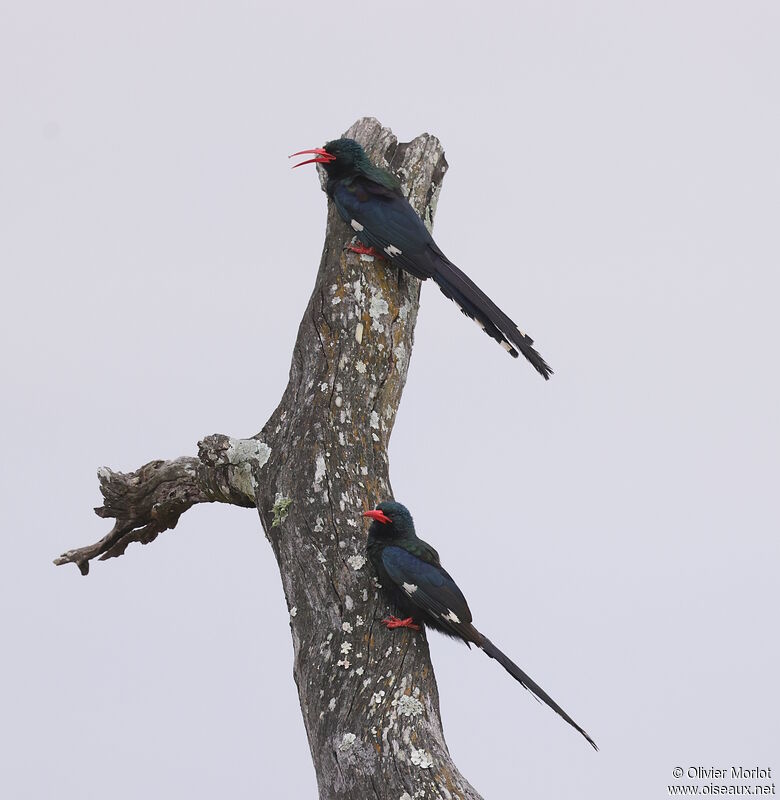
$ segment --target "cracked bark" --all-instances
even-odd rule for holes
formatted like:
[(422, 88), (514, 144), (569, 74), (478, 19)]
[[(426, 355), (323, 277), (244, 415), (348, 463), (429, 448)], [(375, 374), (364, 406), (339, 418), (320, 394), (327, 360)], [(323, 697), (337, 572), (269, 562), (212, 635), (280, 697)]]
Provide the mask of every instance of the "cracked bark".
[[(256, 508), (278, 563), (288, 606), (295, 658), (294, 672), (321, 798), (411, 800), (415, 798), (478, 799), (478, 795), (453, 764), (443, 736), (436, 684), (425, 635), (402, 629), (389, 632), (378, 622), (391, 611), (380, 593), (364, 553), (366, 527), (358, 514), (391, 496), (387, 448), (407, 374), (419, 302), (420, 282), (385, 263), (343, 251), (353, 233), (329, 202), (325, 243), (314, 290), (300, 325), (287, 386), (280, 403), (260, 433), (248, 440), (213, 434), (200, 441), (198, 457), (150, 462), (131, 474), (98, 471), (104, 503), (95, 513), (116, 520), (112, 531), (96, 544), (64, 553), (54, 563), (75, 563), (86, 576), (91, 560), (120, 556), (131, 542), (147, 543), (176, 525), (182, 513), (197, 502), (223, 502)], [(399, 175), (411, 202), (430, 226), (447, 164), (439, 141), (426, 133), (404, 144), (374, 119), (361, 119), (345, 134), (361, 142), (375, 163), (385, 163)]]

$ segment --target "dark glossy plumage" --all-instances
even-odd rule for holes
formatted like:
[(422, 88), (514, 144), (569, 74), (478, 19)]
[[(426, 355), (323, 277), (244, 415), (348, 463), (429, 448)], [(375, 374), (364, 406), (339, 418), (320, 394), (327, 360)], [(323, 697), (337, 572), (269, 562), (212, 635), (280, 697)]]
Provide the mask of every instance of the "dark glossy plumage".
[(515, 358), (519, 350), (546, 380), (553, 372), (533, 346), (533, 340), (518, 329), (517, 325), (466, 275), (447, 258), (436, 244), (420, 218), (402, 194), (398, 180), (388, 172), (372, 164), (359, 144), (352, 139), (339, 139), (327, 143), (323, 149), (334, 158), (321, 162), (328, 175), (327, 192), (334, 202), (340, 215), (353, 229), (362, 243), (375, 249), (391, 261), (422, 280), (432, 278), (446, 296), (455, 302), (463, 313), (474, 321), (489, 335), (501, 344)]
[(598, 749), (591, 737), (537, 684), (488, 639), (474, 627), (470, 610), (464, 596), (452, 578), (441, 565), (437, 551), (417, 536), (411, 515), (406, 507), (396, 502), (386, 501), (377, 506), (389, 523), (373, 519), (369, 529), (367, 545), (368, 556), (378, 575), (384, 591), (399, 611), (399, 616), (413, 618), (414, 622), (434, 628), (447, 635), (474, 644), (500, 663), (514, 678), (551, 708), (586, 738), (594, 748)]

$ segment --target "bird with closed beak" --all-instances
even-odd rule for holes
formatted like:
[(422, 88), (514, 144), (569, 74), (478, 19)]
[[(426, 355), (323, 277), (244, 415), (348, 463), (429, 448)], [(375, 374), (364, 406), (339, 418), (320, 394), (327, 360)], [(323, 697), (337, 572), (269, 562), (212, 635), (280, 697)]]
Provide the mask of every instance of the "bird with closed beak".
[(383, 590), (400, 613), (401, 617), (392, 616), (382, 621), (390, 629), (403, 627), (419, 631), (421, 624), (435, 629), (446, 635), (477, 646), (502, 665), (511, 676), (559, 715), (583, 736), (597, 750), (594, 740), (535, 682), (472, 624), (472, 616), (463, 594), (446, 570), (441, 566), (439, 555), (435, 549), (417, 536), (412, 516), (406, 507), (397, 502), (387, 501), (378, 504), (374, 510), (364, 511), (363, 516), (371, 519), (367, 543), (368, 556), (377, 573)]

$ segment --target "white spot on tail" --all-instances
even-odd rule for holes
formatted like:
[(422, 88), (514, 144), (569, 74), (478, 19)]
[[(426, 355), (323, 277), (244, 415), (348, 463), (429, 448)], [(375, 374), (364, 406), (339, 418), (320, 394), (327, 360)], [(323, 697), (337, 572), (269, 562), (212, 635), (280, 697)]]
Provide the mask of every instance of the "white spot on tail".
[(351, 227), (357, 232), (360, 232), (364, 230), (364, 226), (358, 222), (354, 219), (352, 219), (350, 225), (351, 223)]
[(485, 329), (485, 324), (481, 321), (475, 318), (473, 318), (473, 320), (478, 327), (482, 330), (484, 331)]
[(393, 245), (389, 245), (383, 249), (389, 256), (393, 257), (402, 254), (402, 250), (398, 248)]
[(508, 342), (504, 341), (503, 340), (500, 344), (507, 352), (511, 353), (513, 348), (511, 346)]
[(418, 589), (417, 585), (404, 582), (402, 585), (402, 587), (406, 593), (410, 595)]

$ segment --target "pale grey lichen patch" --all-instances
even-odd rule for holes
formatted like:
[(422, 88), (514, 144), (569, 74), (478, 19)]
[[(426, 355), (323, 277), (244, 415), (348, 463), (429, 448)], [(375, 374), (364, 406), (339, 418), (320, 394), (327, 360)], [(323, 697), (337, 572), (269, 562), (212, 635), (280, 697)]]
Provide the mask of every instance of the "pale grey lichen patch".
[(410, 695), (403, 694), (395, 702), (397, 706), (397, 712), (401, 715), (414, 718), (423, 712), (424, 708), (421, 702)]
[(228, 447), (225, 452), (226, 457), (229, 464), (237, 466), (243, 465), (247, 462), (251, 462), (259, 468), (265, 465), (270, 457), (272, 451), (270, 447), (265, 443), (256, 439), (238, 439), (230, 438)]
[(423, 769), (429, 769), (433, 764), (433, 760), (429, 753), (423, 749), (416, 749), (413, 745), (411, 746), (410, 757), (411, 763)]
[(374, 410), (371, 411), (369, 422), (371, 427), (377, 429), (379, 428), (379, 417), (378, 413)]
[(342, 630), (346, 633), (352, 633), (353, 629), (353, 628), (350, 622), (346, 621), (342, 623)]
[(407, 360), (407, 355), (405, 346), (402, 340), (393, 350), (397, 369), (402, 372), (405, 367)]
[(339, 745), (339, 749), (343, 752), (350, 750), (353, 746), (355, 742), (357, 737), (354, 733), (345, 733), (343, 736), (342, 741)]
[(273, 516), (272, 527), (276, 527), (282, 524), (288, 513), (288, 510), (293, 501), (290, 497), (283, 496), (281, 492), (276, 492), (275, 501), (272, 510)]
[(358, 344), (362, 344), (362, 340), (364, 327), (362, 322), (360, 322), (356, 325), (355, 332), (355, 338)]
[(247, 497), (254, 498), (257, 487), (257, 482), (255, 478), (251, 462), (247, 461), (235, 468), (232, 474), (232, 483), (237, 490)]
[(359, 360), (355, 362), (355, 368), (357, 372), (361, 374), (365, 374), (366, 372), (366, 367), (365, 363), (361, 360)]
[(347, 559), (347, 563), (356, 571), (360, 569), (364, 566), (366, 562), (366, 558), (361, 555), (358, 554), (351, 556)]
[(369, 307), (369, 314), (372, 319), (372, 330), (381, 331), (382, 329), (381, 316), (389, 314), (389, 307), (387, 302), (378, 292), (372, 295)]
[(291, 618), (293, 618), (297, 615), (297, 611), (298, 611), (296, 606), (294, 606), (290, 609), (289, 613)]
[(313, 486), (314, 491), (319, 491), (322, 487), (322, 480), (326, 473), (326, 464), (324, 456), (320, 454), (315, 458), (315, 470)]

